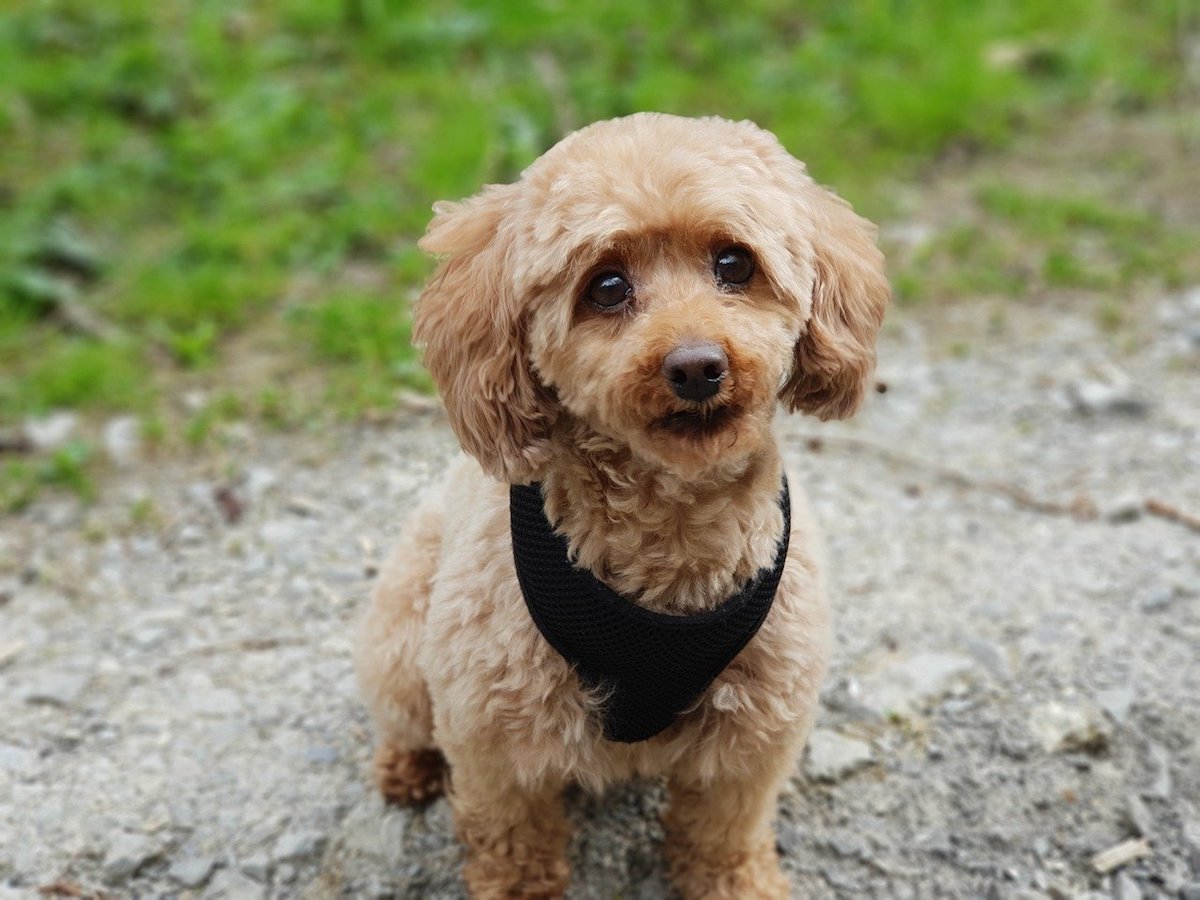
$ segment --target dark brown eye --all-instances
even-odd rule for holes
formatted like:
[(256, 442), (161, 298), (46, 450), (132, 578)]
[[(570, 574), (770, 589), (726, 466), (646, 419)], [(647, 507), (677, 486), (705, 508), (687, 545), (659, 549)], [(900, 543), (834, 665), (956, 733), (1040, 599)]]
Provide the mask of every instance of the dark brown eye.
[(608, 272), (595, 276), (589, 284), (586, 293), (587, 301), (600, 310), (616, 310), (632, 296), (632, 287), (624, 276), (615, 272)]
[(755, 268), (753, 256), (746, 248), (738, 246), (732, 246), (721, 250), (716, 255), (714, 261), (714, 272), (719, 282), (728, 285), (740, 286), (746, 284), (754, 274)]

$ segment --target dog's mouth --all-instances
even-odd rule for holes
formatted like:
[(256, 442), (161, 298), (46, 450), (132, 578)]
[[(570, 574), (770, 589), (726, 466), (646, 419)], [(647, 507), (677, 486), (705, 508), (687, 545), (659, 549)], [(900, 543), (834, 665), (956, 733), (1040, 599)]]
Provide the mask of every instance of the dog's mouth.
[(705, 437), (720, 432), (737, 417), (739, 410), (730, 404), (718, 407), (704, 407), (675, 411), (655, 421), (655, 427), (679, 436), (690, 437)]

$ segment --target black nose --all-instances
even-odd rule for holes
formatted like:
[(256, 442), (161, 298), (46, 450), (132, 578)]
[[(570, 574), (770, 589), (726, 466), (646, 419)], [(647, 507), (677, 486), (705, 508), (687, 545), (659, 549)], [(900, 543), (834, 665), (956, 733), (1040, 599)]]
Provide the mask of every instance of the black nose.
[(728, 373), (728, 359), (724, 351), (714, 343), (706, 341), (680, 344), (663, 359), (662, 373), (678, 397), (691, 401), (702, 401), (714, 396)]

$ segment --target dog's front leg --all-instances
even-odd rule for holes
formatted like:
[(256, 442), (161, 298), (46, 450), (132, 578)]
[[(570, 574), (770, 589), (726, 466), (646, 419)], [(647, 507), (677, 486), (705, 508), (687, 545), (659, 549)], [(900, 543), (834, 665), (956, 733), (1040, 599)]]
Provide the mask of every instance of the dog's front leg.
[(564, 894), (568, 880), (566, 853), (569, 827), (563, 808), (561, 784), (546, 784), (531, 788), (518, 785), (509, 773), (476, 759), (452, 760), (452, 785), (450, 796), (458, 832), (468, 850), (464, 876), (470, 895), (477, 900), (500, 900), (506, 898), (557, 898)]
[(789, 884), (779, 866), (773, 824), (782, 775), (764, 775), (753, 778), (719, 778), (707, 782), (671, 777), (668, 786), (668, 806), (663, 818), (669, 876), (684, 900), (751, 900), (788, 898)]

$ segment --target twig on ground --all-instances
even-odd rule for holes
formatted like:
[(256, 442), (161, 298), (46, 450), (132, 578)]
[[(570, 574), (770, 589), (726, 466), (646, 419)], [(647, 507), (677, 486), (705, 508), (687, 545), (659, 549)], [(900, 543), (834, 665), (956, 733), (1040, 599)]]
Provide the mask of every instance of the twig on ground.
[(976, 478), (960, 470), (902, 452), (866, 439), (841, 435), (829, 436), (809, 435), (807, 439), (808, 447), (818, 450), (825, 445), (833, 445), (871, 454), (896, 464), (928, 472), (941, 479), (959, 487), (1005, 496), (1018, 507), (1050, 515), (1066, 516), (1083, 521), (1095, 519), (1097, 515), (1096, 507), (1088, 498), (1081, 496), (1067, 503), (1044, 499), (1019, 486), (1010, 483)]
[[(905, 453), (867, 439), (841, 435), (824, 436), (806, 435), (805, 440), (810, 449), (818, 451), (825, 445), (837, 446), (870, 454), (895, 464), (927, 472), (958, 487), (1000, 495), (1012, 501), (1017, 507), (1049, 515), (1064, 516), (1081, 521), (1095, 520), (1098, 514), (1094, 502), (1082, 495), (1067, 503), (1042, 498), (1019, 486), (1007, 482), (976, 478), (958, 469)], [(1147, 498), (1143, 505), (1147, 513), (1183, 526), (1200, 534), (1200, 517), (1189, 513), (1155, 498)]]
[(1200, 532), (1200, 517), (1187, 513), (1156, 498), (1148, 498), (1145, 502), (1145, 509), (1150, 514), (1182, 525), (1196, 532)]
[(78, 898), (85, 900), (112, 900), (112, 895), (97, 889), (85, 887), (75, 883), (61, 880), (49, 884), (40, 886), (37, 890), (38, 894), (45, 896), (62, 896)]
[(1127, 840), (1111, 847), (1094, 855), (1091, 861), (1093, 868), (1100, 874), (1106, 874), (1135, 860), (1152, 854), (1148, 841), (1144, 838)]

